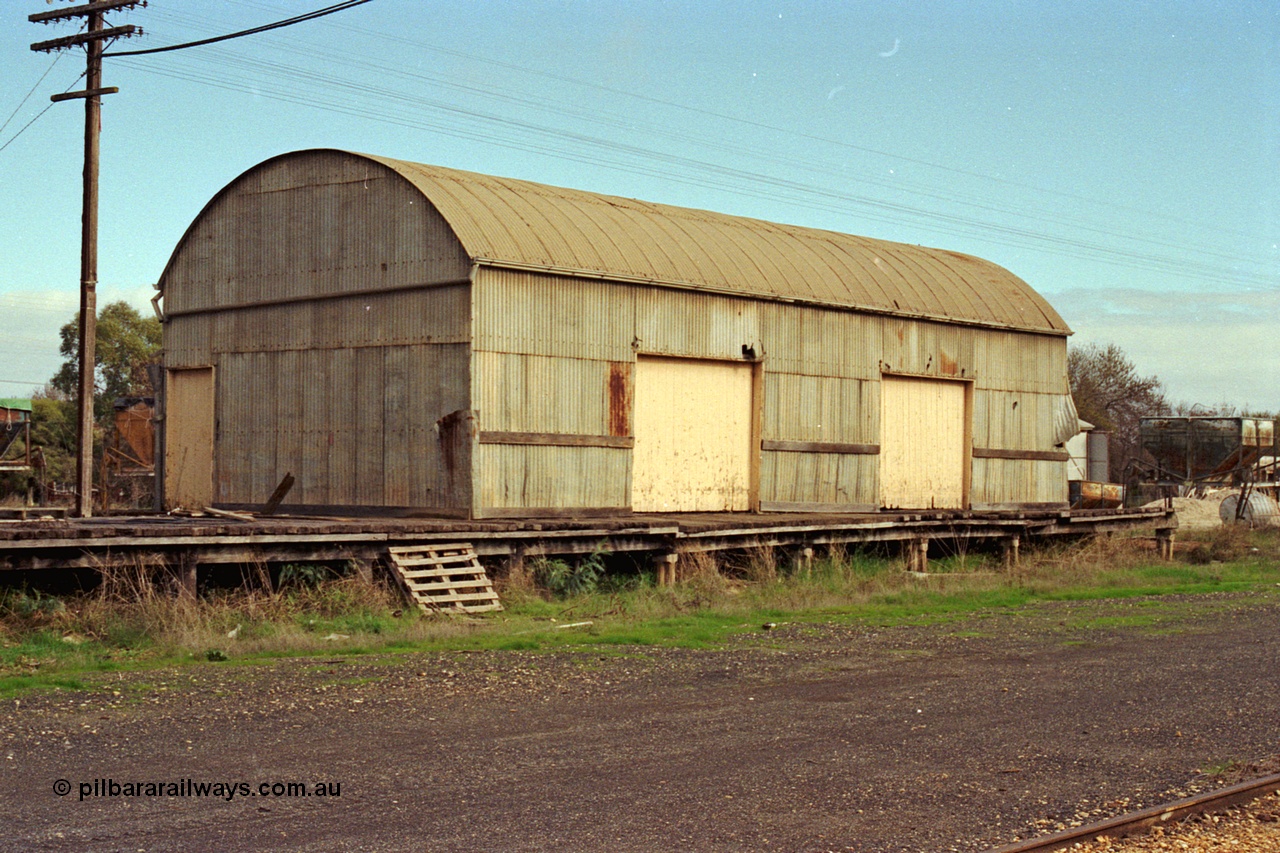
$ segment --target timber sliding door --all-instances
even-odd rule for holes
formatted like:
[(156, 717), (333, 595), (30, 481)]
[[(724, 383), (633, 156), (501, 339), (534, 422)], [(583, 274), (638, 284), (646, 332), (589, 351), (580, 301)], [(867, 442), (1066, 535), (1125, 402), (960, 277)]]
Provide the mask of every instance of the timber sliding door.
[(754, 364), (725, 361), (639, 356), (636, 363), (634, 405), (634, 443), (632, 481), (632, 510), (638, 512), (745, 511), (752, 509), (755, 469), (759, 457), (754, 405)]
[(927, 508), (948, 509), (967, 508), (968, 497), (971, 433), (969, 410), (970, 385), (966, 382), (886, 375), (881, 380), (882, 399), (880, 465), (881, 505), (886, 508), (923, 509)]

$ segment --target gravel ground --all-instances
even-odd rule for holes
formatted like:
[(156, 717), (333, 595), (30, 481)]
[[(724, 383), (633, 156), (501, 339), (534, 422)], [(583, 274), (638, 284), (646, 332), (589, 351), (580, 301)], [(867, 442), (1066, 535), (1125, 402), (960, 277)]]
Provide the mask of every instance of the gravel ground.
[[(1280, 610), (1275, 598), (1217, 594), (1125, 602), (1055, 603), (983, 614), (941, 626), (880, 628), (797, 624), (754, 630), (714, 651), (642, 648), (393, 655), (210, 664), (94, 677), (94, 690), (35, 694), (13, 700), (0, 722), (0, 848), (29, 850), (594, 850), (979, 851), (1222, 786), (1216, 768), (1280, 755), (1280, 646), (1275, 642)], [(308, 797), (271, 796), (271, 784), (310, 785)], [(196, 797), (192, 784), (226, 784), (227, 788)]]

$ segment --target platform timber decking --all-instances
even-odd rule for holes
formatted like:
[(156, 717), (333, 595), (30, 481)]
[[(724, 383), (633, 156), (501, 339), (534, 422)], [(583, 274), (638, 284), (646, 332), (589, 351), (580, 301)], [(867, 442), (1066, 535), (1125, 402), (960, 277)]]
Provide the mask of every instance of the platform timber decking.
[(1160, 506), (1114, 510), (931, 511), (853, 514), (731, 513), (627, 514), (614, 517), (482, 520), (276, 516), (239, 520), (219, 517), (115, 516), (88, 519), (0, 520), (0, 571), (69, 568), (100, 568), (129, 560), (191, 567), (200, 564), (313, 560), (379, 560), (389, 547), (452, 541), (470, 542), (481, 557), (537, 556), (588, 553), (602, 546), (610, 552), (650, 552), (659, 558), (683, 552), (766, 547), (807, 547), (874, 542), (927, 542), (935, 540), (996, 540), (1017, 547), (1021, 540), (1152, 528), (1167, 543), (1178, 523), (1174, 511)]

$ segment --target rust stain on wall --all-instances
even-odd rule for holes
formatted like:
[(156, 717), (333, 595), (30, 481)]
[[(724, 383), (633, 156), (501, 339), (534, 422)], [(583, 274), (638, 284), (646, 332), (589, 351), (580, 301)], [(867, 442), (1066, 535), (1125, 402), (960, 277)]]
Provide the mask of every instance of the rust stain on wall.
[(458, 458), (475, 436), (475, 426), (474, 413), (469, 410), (457, 410), (439, 419), (436, 424), (441, 448), (441, 456), (446, 470), (451, 476), (457, 472)]
[(939, 352), (939, 372), (943, 375), (955, 376), (959, 373), (959, 369), (957, 361), (948, 356), (945, 352)]
[(631, 436), (631, 414), (633, 394), (633, 388), (631, 379), (632, 367), (629, 362), (611, 362), (609, 366), (608, 381), (608, 406), (609, 436)]

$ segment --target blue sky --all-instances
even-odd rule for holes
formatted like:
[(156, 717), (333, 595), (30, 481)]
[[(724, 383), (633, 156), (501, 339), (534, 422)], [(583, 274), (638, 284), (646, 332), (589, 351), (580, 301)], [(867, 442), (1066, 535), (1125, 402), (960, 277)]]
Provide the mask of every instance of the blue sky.
[[(968, 252), (1005, 265), (1045, 294), (1076, 331), (1073, 343), (1119, 343), (1143, 373), (1161, 377), (1172, 400), (1280, 410), (1280, 56), (1280, 8), (1272, 2), (713, 2), (374, 0), (323, 19), (207, 47), (106, 61), (104, 82), (122, 90), (103, 99), (99, 304), (122, 297), (147, 310), (152, 287), (185, 227), (219, 188), (259, 161), (291, 149), (333, 147)], [(82, 101), (49, 105), (48, 95), (76, 86), (84, 56), (32, 53), (29, 43), (71, 33), (71, 27), (28, 24), (25, 16), (50, 7), (39, 0), (5, 0), (0, 12), (0, 192), (0, 396), (28, 394), (57, 368), (57, 328), (74, 315), (78, 293)], [(109, 18), (143, 26), (146, 36), (115, 44), (117, 50), (164, 46), (263, 24), (328, 4), (277, 0), (150, 0), (149, 7)]]

